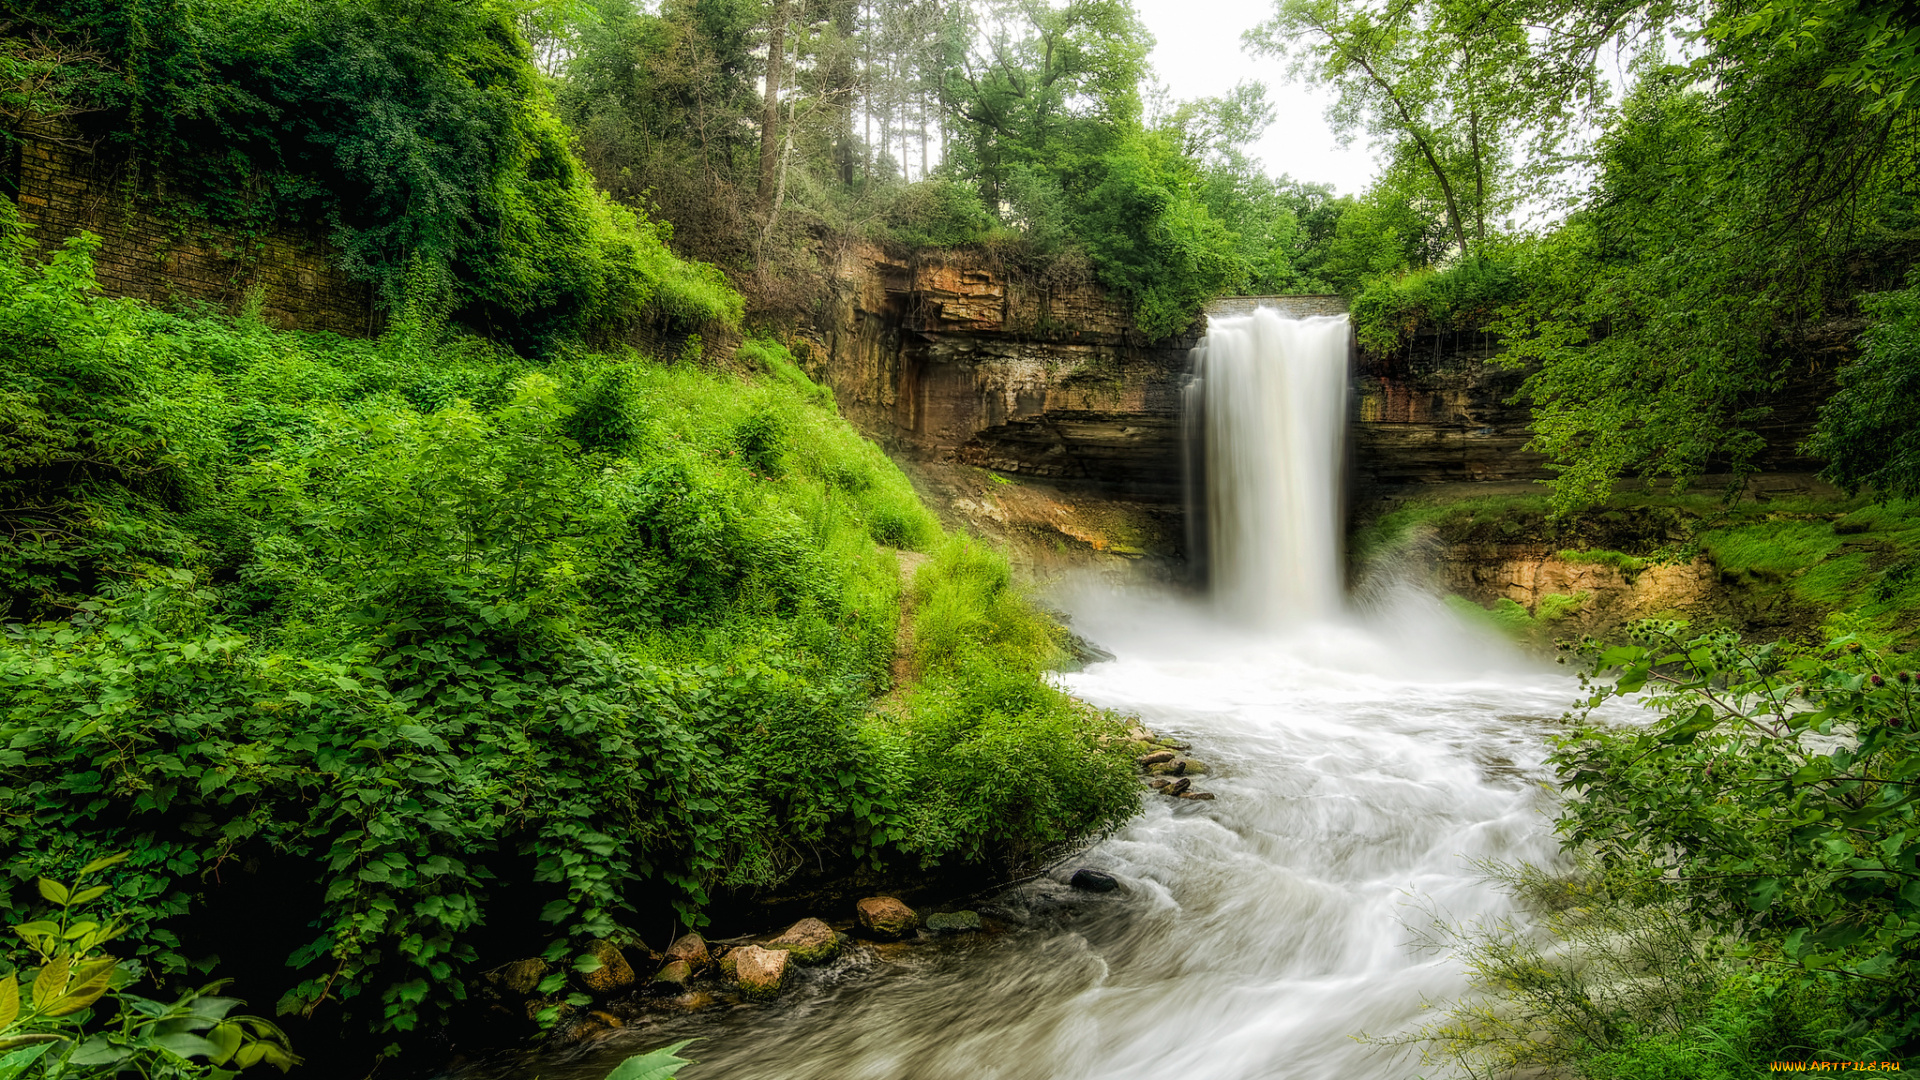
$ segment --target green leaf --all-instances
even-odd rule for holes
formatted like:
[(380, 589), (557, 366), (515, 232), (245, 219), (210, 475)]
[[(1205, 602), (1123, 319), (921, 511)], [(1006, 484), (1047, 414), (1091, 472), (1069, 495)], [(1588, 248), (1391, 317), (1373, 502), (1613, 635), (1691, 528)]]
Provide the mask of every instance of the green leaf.
[(108, 867), (121, 863), (129, 858), (131, 852), (120, 852), (93, 860), (81, 868), (77, 877), (85, 877)]
[(676, 1053), (695, 1040), (688, 1039), (624, 1061), (608, 1074), (605, 1080), (673, 1080), (680, 1068), (695, 1062), (678, 1057)]
[(37, 1045), (15, 1050), (0, 1059), (0, 1080), (15, 1080), (23, 1074), (25, 1070), (47, 1052), (60, 1039), (56, 1036)]
[(69, 901), (69, 891), (66, 886), (49, 878), (41, 877), (37, 881), (39, 891), (44, 898), (57, 905), (66, 906)]
[(151, 1041), (153, 1045), (160, 1047), (183, 1058), (199, 1056), (210, 1059), (221, 1052), (220, 1046), (199, 1035), (187, 1032), (175, 1032), (154, 1037)]

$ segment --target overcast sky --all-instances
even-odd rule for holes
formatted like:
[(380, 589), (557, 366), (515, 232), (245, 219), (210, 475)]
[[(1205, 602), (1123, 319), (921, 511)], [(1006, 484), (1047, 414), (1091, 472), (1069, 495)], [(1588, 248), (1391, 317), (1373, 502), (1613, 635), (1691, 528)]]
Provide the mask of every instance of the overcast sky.
[(1243, 49), (1239, 35), (1268, 16), (1273, 0), (1134, 0), (1140, 18), (1157, 42), (1150, 59), (1157, 76), (1176, 100), (1222, 95), (1243, 79), (1265, 82), (1277, 119), (1253, 150), (1271, 175), (1287, 174), (1298, 180), (1330, 183), (1342, 194), (1359, 194), (1376, 170), (1363, 135), (1349, 148), (1342, 148), (1325, 123), (1326, 93), (1288, 80), (1285, 61), (1253, 58)]

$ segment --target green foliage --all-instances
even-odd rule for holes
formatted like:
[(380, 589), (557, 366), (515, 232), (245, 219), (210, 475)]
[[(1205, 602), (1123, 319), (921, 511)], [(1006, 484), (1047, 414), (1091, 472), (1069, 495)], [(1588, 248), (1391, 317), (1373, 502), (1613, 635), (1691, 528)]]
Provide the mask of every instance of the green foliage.
[(1065, 658), (1063, 630), (1012, 587), (1005, 557), (970, 538), (948, 538), (917, 571), (913, 583), (912, 659), (919, 677), (902, 716), (880, 715), (868, 722), (875, 740), (892, 748), (903, 788), (920, 796), (911, 807), (902, 807), (905, 829), (895, 840), (928, 863), (956, 855), (1020, 865), (1053, 848), (1062, 836), (1105, 832), (1131, 817), (1137, 770), (1121, 747), (1122, 722), (1078, 704), (1037, 676)]
[(1523, 285), (1511, 266), (1495, 260), (1476, 257), (1460, 261), (1440, 270), (1417, 270), (1394, 276), (1373, 277), (1353, 300), (1351, 316), (1359, 346), (1380, 353), (1391, 353), (1422, 329), (1474, 331), (1490, 322), (1497, 311), (1520, 296)]
[(1573, 565), (1602, 565), (1610, 567), (1630, 577), (1637, 574), (1649, 565), (1649, 559), (1628, 555), (1620, 551), (1602, 550), (1561, 550), (1557, 556), (1561, 561)]
[(1888, 1060), (1887, 1039), (1848, 1016), (1859, 997), (1832, 977), (1810, 980), (1734, 955), (1728, 938), (1691, 916), (1672, 885), (1577, 858), (1572, 868), (1553, 873), (1531, 866), (1489, 868), (1492, 879), (1505, 887), (1533, 916), (1532, 926), (1498, 919), (1458, 924), (1436, 917), (1422, 943), (1453, 954), (1469, 971), (1475, 993), (1448, 1005), (1443, 1018), (1396, 1042), (1418, 1043), (1427, 1063), (1451, 1065), (1471, 1076), (1496, 1076), (1527, 1069), (1608, 1080), (1753, 1077), (1777, 1060)]
[(1866, 488), (1886, 497), (1907, 499), (1920, 495), (1920, 282), (1903, 289), (1862, 298), (1862, 305), (1875, 322), (1863, 336), (1862, 354), (1839, 372), (1839, 388), (1822, 409), (1819, 428), (1807, 443), (1807, 451), (1828, 460), (1823, 475), (1852, 493)]
[(971, 186), (940, 177), (901, 187), (893, 194), (882, 221), (885, 237), (912, 247), (959, 247), (978, 242), (992, 231), (995, 223), (976, 190)]
[(1647, 624), (1627, 644), (1601, 652), (1595, 671), (1609, 676), (1583, 704), (1587, 711), (1641, 691), (1660, 718), (1642, 729), (1583, 725), (1561, 741), (1553, 759), (1578, 799), (1568, 804), (1559, 824), (1568, 843), (1590, 849), (1610, 867), (1675, 882), (1678, 903), (1707, 919), (1741, 918), (1756, 938), (1753, 948), (1776, 947), (1801, 982), (1819, 985), (1829, 972), (1852, 975), (1867, 997), (1863, 1015), (1883, 1017), (1889, 1034), (1903, 1041), (1915, 1038), (1915, 952), (1920, 936), (1920, 850), (1914, 846), (1915, 782), (1920, 775), (1913, 674), (1895, 666), (1902, 659), (1849, 632), (1817, 648), (1743, 645), (1731, 634), (1689, 635), (1677, 624)]
[(655, 224), (599, 195), (569, 147), (571, 135), (547, 110), (527, 45), (515, 28), (512, 4), (405, 0), (305, 4), (172, 1), (132, 6), (95, 0), (31, 0), (18, 13), (23, 28), (98, 54), (69, 66), (121, 74), (87, 81), (81, 104), (100, 110), (88, 119), (141, 170), (165, 177), (170, 212), (184, 222), (210, 221), (251, 231), (285, 219), (326, 223), (345, 269), (374, 285), (390, 311), (414, 308), (493, 334), (528, 354), (542, 354), (571, 339), (616, 340), (645, 318), (691, 328), (708, 319), (738, 322), (740, 302), (713, 271), (674, 259)]
[(36, 883), (46, 914), (13, 928), (32, 956), (17, 949), (0, 951), (0, 964), (9, 970), (0, 979), (0, 1053), (0, 1078), (109, 1077), (132, 1071), (155, 1078), (217, 1078), (237, 1075), (222, 1068), (243, 1069), (266, 1062), (285, 1071), (299, 1063), (279, 1028), (263, 1018), (230, 1014), (242, 1001), (215, 995), (223, 984), (217, 983), (186, 993), (171, 1003), (150, 1000), (125, 992), (139, 978), (140, 967), (98, 951), (102, 944), (139, 929), (86, 917), (84, 911), (110, 895), (108, 885), (81, 885), (87, 878), (126, 860), (126, 852), (101, 857), (80, 868), (68, 884), (41, 877)]
[(1499, 598), (1488, 608), (1457, 596), (1445, 597), (1448, 607), (1472, 621), (1487, 625), (1517, 642), (1535, 645), (1550, 645), (1555, 626), (1568, 617), (1577, 613), (1589, 597), (1587, 592), (1569, 594), (1544, 593), (1533, 610), (1509, 598)]
[[(69, 871), (108, 851), (131, 851), (106, 880), (140, 932), (130, 943), (160, 979), (177, 982), (208, 952), (207, 908), (268, 865), (280, 882), (256, 952), (283, 951), (291, 971), (279, 1008), (397, 1034), (439, 1021), (483, 963), (481, 927), (559, 962), (577, 943), (655, 919), (697, 924), (714, 890), (757, 889), (805, 873), (907, 862), (1008, 860), (1125, 818), (1138, 796), (1089, 740), (1104, 722), (1077, 713), (1039, 675), (1057, 632), (996, 574), (954, 570), (921, 604), (931, 666), (964, 652), (999, 679), (982, 710), (899, 727), (868, 717), (869, 702), (890, 688), (903, 589), (894, 546), (946, 550), (952, 543), (885, 455), (842, 422), (774, 340), (747, 343), (768, 374), (745, 381), (687, 365), (570, 350), (539, 364), (476, 338), (442, 338), (405, 324), (377, 342), (274, 332), (255, 322), (163, 314), (136, 302), (99, 298), (79, 239), (44, 266), (0, 259), (1, 492), (12, 539), (0, 552), (8, 619), (0, 644), (0, 845)], [(988, 754), (1022, 758), (1022, 784), (921, 780), (977, 773)], [(501, 892), (541, 913), (536, 925), (501, 925)], [(10, 894), (0, 910), (30, 916)]]

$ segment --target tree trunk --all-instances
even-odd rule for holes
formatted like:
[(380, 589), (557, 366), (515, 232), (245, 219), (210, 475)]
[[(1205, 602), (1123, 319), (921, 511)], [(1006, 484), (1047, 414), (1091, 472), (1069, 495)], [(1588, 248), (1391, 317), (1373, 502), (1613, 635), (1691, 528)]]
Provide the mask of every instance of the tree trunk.
[(762, 118), (761, 149), (757, 202), (763, 214), (770, 212), (774, 197), (779, 161), (779, 98), (784, 60), (784, 43), (790, 0), (776, 0), (768, 37), (769, 48), (766, 68), (765, 93)]

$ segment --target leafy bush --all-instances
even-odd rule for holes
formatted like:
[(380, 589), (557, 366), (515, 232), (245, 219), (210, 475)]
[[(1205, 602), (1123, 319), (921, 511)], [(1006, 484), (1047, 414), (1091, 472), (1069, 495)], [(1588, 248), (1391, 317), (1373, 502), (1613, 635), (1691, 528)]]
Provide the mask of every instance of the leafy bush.
[[(264, 924), (252, 979), (280, 981), (280, 1010), (399, 1033), (438, 1021), (482, 964), (535, 950), (562, 961), (583, 941), (674, 921), (697, 925), (716, 890), (750, 890), (808, 873), (944, 860), (996, 862), (1123, 820), (1138, 803), (1130, 778), (1090, 741), (1107, 722), (1078, 712), (1040, 677), (1056, 631), (1008, 586), (1003, 561), (944, 535), (897, 468), (835, 415), (775, 341), (751, 343), (772, 374), (744, 381), (686, 365), (569, 351), (537, 364), (491, 344), (404, 326), (377, 342), (275, 332), (253, 322), (172, 315), (96, 295), (82, 239), (41, 267), (23, 264), (12, 232), (0, 268), (0, 493), (13, 540), (0, 554), (9, 621), (0, 641), (0, 844), (67, 873), (109, 852), (131, 852), (105, 878), (142, 932), (128, 939), (138, 958), (171, 986), (219, 944), (210, 912), (245, 903)], [(922, 605), (931, 672), (993, 671), (992, 696), (961, 712), (916, 705), (899, 725), (868, 715), (872, 699), (891, 688), (902, 593), (898, 554), (874, 539), (942, 551)], [(1017, 786), (978, 771), (988, 751), (1025, 769)], [(33, 915), (9, 894), (0, 913)]]
[(935, 178), (904, 186), (894, 192), (882, 220), (887, 238), (911, 247), (950, 247), (966, 245), (979, 240), (993, 229), (994, 221), (973, 187), (947, 179)]
[(1920, 1036), (1914, 960), (1920, 936), (1920, 867), (1916, 867), (1915, 782), (1920, 776), (1914, 675), (1872, 642), (1847, 632), (1814, 649), (1779, 643), (1752, 648), (1726, 632), (1691, 636), (1678, 623), (1643, 625), (1634, 643), (1602, 651), (1597, 668), (1614, 674), (1585, 701), (1588, 709), (1644, 691), (1661, 719), (1645, 728), (1581, 727), (1563, 741), (1553, 759), (1579, 798), (1569, 803), (1559, 823), (1569, 842), (1592, 850), (1606, 865), (1673, 881), (1677, 902), (1703, 919), (1723, 924), (1738, 918), (1811, 985), (1841, 972), (1862, 988), (1861, 1016), (1884, 1021), (1888, 1035), (1908, 1043)]
[(1393, 1042), (1418, 1043), (1428, 1063), (1453, 1065), (1471, 1076), (1494, 1076), (1528, 1070), (1606, 1080), (1660, 1080), (1701, 1077), (1723, 1080), (1765, 1074), (1779, 1060), (1887, 1060), (1887, 1041), (1848, 1015), (1859, 997), (1836, 978), (1803, 980), (1767, 962), (1772, 956), (1742, 957), (1738, 939), (1692, 916), (1673, 883), (1580, 859), (1558, 872), (1531, 866), (1492, 866), (1488, 873), (1534, 916), (1527, 924), (1505, 919), (1456, 924), (1438, 917), (1422, 934), (1425, 946), (1452, 953), (1468, 969), (1474, 992), (1446, 1006), (1443, 1018)]
[(1474, 332), (1488, 324), (1502, 307), (1520, 297), (1522, 280), (1512, 267), (1494, 258), (1475, 256), (1440, 269), (1419, 270), (1373, 278), (1352, 301), (1352, 316), (1356, 338), (1363, 348), (1384, 353), (1399, 349), (1407, 339), (1424, 330)]

